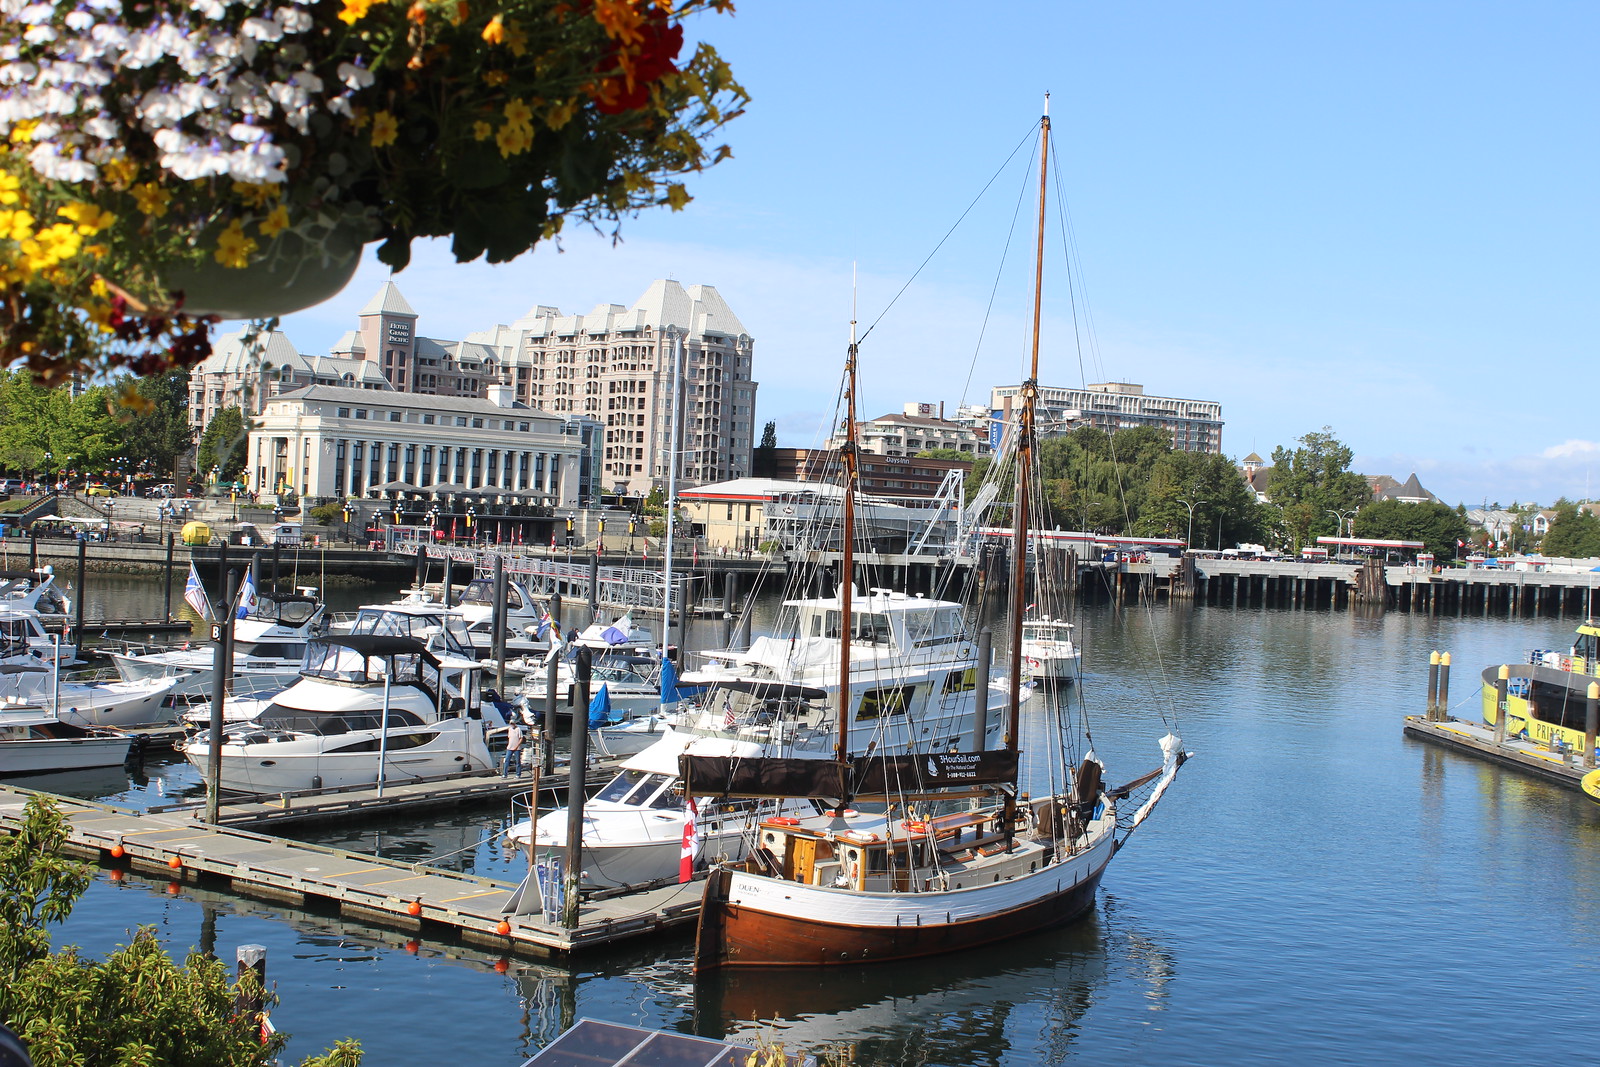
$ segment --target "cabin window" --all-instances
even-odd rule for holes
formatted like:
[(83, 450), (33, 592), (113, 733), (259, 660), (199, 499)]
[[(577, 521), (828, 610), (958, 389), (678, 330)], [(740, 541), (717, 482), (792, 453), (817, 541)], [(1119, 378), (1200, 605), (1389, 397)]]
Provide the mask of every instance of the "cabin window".
[(856, 716), (857, 721), (905, 714), (914, 686), (895, 686), (865, 691)]
[[(882, 613), (868, 612), (852, 613), (852, 644), (889, 645), (891, 642), (891, 632), (888, 617)], [(836, 638), (840, 636), (841, 620), (842, 612), (831, 610), (825, 613), (825, 637)]]
[(942, 688), (943, 694), (948, 694), (973, 691), (976, 687), (976, 668), (968, 668), (960, 671), (953, 671), (947, 675)]

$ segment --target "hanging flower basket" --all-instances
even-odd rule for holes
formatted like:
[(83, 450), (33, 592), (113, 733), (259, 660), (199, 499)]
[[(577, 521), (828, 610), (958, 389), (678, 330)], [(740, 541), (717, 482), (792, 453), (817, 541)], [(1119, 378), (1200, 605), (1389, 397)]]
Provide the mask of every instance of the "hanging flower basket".
[(21, 357), (46, 382), (84, 366), (152, 371), (204, 357), (212, 317), (262, 317), (298, 309), (334, 293), (354, 270), (363, 244), (377, 241), (382, 261), (402, 270), (415, 237), (449, 236), (457, 260), (509, 261), (559, 233), (567, 219), (608, 226), (649, 205), (681, 208), (690, 198), (680, 179), (730, 155), (705, 143), (747, 100), (714, 49), (702, 44), (683, 60), (684, 18), (729, 7), (725, 0), (192, 0), (184, 4), (88, 2), (71, 5), (0, 0), (0, 351), (8, 363)]

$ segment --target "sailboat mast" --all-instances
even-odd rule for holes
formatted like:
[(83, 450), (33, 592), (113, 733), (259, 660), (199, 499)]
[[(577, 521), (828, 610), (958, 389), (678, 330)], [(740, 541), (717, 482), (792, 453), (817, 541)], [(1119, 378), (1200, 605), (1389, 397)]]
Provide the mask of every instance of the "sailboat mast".
[[(857, 413), (856, 409), (858, 348), (853, 308), (851, 326), (851, 341), (847, 353), (845, 394), (846, 412), (841, 458), (843, 474), (841, 582), (839, 586), (841, 639), (836, 759), (841, 765), (847, 762), (849, 753), (848, 725), (851, 701), (850, 665), (854, 561), (853, 556), (857, 470)], [(841, 808), (849, 799), (841, 798)]]
[(1041, 119), (1041, 142), (1035, 282), (1029, 376), (1020, 389), (1021, 406), (1016, 454), (1010, 635), (1008, 714), (1005, 747), (1012, 752), (1019, 748), (1022, 658), (1021, 633), (1026, 591), (1030, 475), (1034, 461), (1034, 444), (1044, 259), (1050, 124), (1047, 93), (1044, 114)]

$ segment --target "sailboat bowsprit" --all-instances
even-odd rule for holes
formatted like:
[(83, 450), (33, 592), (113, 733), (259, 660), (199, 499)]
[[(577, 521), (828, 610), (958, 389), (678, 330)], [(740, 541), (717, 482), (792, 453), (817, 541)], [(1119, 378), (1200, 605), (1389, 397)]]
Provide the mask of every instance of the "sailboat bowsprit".
[[(1187, 755), (1172, 732), (1161, 739), (1162, 765), (1121, 788), (1107, 788), (1098, 758), (1070, 756), (1061, 722), (1062, 759), (1042, 796), (1026, 794), (1019, 783), (1022, 702), (1025, 697), (1022, 628), (1030, 561), (1030, 533), (1044, 525), (1031, 509), (1044, 501), (1034, 449), (1050, 123), (1047, 113), (1040, 122), (1039, 217), (1030, 373), (1021, 387), (1021, 412), (991, 470), (1012, 471), (1009, 657), (1003, 750), (986, 749), (986, 731), (975, 731), (979, 749), (856, 754), (849, 739), (854, 716), (848, 699), (852, 655), (873, 655), (855, 619), (854, 501), (857, 481), (857, 341), (853, 331), (846, 364), (839, 586), (835, 612), (839, 675), (834, 757), (681, 755), (679, 771), (689, 795), (713, 797), (804, 797), (827, 802), (824, 811), (764, 816), (747, 853), (712, 870), (706, 882), (696, 944), (695, 968), (833, 965), (908, 959), (964, 949), (1061, 925), (1091, 909), (1101, 876), (1117, 850), (1166, 792)], [(1135, 811), (1123, 816), (1118, 804), (1147, 789)]]

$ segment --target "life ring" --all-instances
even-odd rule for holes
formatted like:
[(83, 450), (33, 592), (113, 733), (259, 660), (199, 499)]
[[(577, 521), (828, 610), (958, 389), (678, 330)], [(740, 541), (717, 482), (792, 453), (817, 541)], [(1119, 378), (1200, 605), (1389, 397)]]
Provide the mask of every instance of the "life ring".
[(776, 816), (768, 819), (767, 824), (781, 826), (798, 826), (800, 821), (798, 818), (787, 816)]
[(923, 834), (927, 832), (928, 826), (926, 822), (920, 821), (906, 821), (902, 823), (902, 828), (905, 832), (913, 834)]

